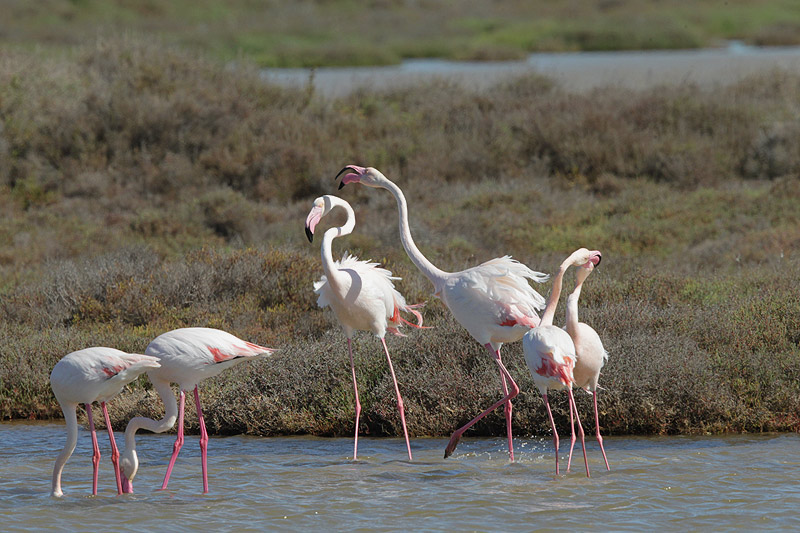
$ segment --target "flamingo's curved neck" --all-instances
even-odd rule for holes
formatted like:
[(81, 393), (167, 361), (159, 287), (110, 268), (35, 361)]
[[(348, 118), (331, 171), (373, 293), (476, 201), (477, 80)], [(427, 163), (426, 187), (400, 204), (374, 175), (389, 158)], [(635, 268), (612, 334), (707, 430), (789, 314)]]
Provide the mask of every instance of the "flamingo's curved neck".
[(554, 317), (562, 289), (563, 277), (570, 264), (567, 260), (560, 267), (554, 278), (551, 292), (548, 298), (547, 303), (540, 322), (540, 326), (553, 324)]
[(77, 444), (78, 428), (76, 411), (77, 405), (72, 405), (62, 405), (62, 409), (65, 419), (67, 434), (66, 442), (64, 447), (57, 457), (53, 472), (52, 481), (52, 490), (51, 494), (54, 496), (62, 496), (61, 483), (61, 476), (65, 464), (73, 452)]
[(329, 280), (333, 280), (339, 271), (335, 268), (332, 250), (332, 243), (335, 238), (350, 234), (354, 230), (355, 224), (355, 216), (353, 210), (349, 204), (343, 203), (336, 203), (335, 205), (341, 207), (346, 211), (347, 217), (345, 224), (339, 227), (329, 228), (323, 235), (321, 246), (321, 254), (323, 270)]
[(140, 429), (144, 429), (156, 433), (164, 432), (173, 426), (177, 418), (178, 412), (177, 402), (168, 381), (155, 378), (151, 376), (151, 380), (165, 407), (165, 413), (163, 418), (157, 421), (153, 419), (145, 417), (135, 417), (130, 420), (126, 427), (125, 434), (125, 450), (136, 450), (135, 436), (136, 432)]
[(578, 283), (572, 293), (567, 297), (566, 320), (566, 330), (572, 337), (577, 331), (579, 321), (578, 314), (578, 301), (581, 293), (582, 283)]
[(420, 251), (416, 246), (411, 235), (408, 218), (408, 211), (407, 202), (401, 189), (395, 184), (387, 179), (383, 186), (393, 194), (397, 202), (399, 214), (399, 225), (401, 242), (409, 257), (415, 265), (433, 284), (435, 288), (435, 294), (440, 291), (448, 273), (434, 266)]

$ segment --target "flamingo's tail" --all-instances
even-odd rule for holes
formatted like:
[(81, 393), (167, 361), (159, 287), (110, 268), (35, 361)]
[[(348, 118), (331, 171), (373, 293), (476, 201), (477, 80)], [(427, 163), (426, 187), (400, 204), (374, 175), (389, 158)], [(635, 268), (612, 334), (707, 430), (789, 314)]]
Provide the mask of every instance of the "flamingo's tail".
[[(423, 315), (417, 310), (425, 305), (425, 303), (400, 306), (396, 305), (395, 308), (394, 313), (390, 321), (392, 325), (386, 330), (398, 336), (405, 336), (399, 332), (398, 327), (404, 324), (417, 329), (429, 329), (429, 326), (423, 326)], [(413, 314), (416, 318), (416, 323), (410, 322), (401, 316), (401, 311)]]

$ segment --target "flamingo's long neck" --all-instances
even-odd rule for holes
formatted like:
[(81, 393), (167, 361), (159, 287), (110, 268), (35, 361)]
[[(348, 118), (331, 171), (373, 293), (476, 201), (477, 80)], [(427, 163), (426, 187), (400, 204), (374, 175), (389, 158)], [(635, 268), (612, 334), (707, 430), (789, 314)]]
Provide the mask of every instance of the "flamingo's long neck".
[(408, 218), (408, 209), (406, 199), (401, 189), (395, 184), (387, 179), (383, 186), (393, 194), (397, 202), (399, 214), (399, 225), (401, 242), (409, 257), (415, 265), (433, 284), (435, 288), (435, 294), (440, 291), (448, 273), (434, 266), (420, 251), (416, 246), (411, 235)]
[(165, 407), (165, 414), (163, 418), (157, 421), (153, 419), (145, 417), (135, 417), (130, 420), (126, 427), (125, 434), (125, 449), (135, 451), (136, 446), (135, 437), (136, 432), (140, 429), (144, 429), (156, 433), (161, 433), (171, 428), (175, 423), (178, 413), (177, 401), (168, 381), (151, 377), (151, 380)]
[(77, 405), (62, 405), (62, 410), (65, 420), (67, 432), (67, 436), (65, 446), (59, 454), (56, 460), (53, 472), (52, 481), (52, 489), (51, 496), (62, 496), (61, 483), (61, 477), (64, 466), (76, 447), (78, 432), (78, 428), (76, 411)]
[(554, 278), (551, 292), (549, 297), (539, 325), (552, 325), (553, 323), (555, 313), (561, 293), (563, 281), (563, 277), (570, 264), (567, 260), (560, 267)]
[(581, 293), (582, 283), (578, 283), (572, 293), (568, 296), (566, 312), (566, 330), (572, 337), (577, 331), (579, 321), (578, 314), (578, 301)]
[(347, 217), (345, 224), (339, 227), (329, 228), (323, 235), (321, 247), (321, 256), (323, 269), (329, 281), (335, 284), (335, 279), (338, 274), (338, 270), (335, 267), (332, 251), (332, 243), (335, 238), (350, 234), (354, 230), (355, 224), (355, 215), (350, 205), (345, 203), (336, 203), (335, 205), (341, 207), (346, 211)]

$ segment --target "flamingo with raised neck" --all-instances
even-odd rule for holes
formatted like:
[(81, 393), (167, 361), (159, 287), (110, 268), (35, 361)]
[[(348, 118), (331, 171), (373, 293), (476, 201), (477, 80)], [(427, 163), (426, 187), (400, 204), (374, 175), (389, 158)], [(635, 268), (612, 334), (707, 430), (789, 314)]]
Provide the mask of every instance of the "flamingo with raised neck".
[(407, 201), (401, 189), (375, 168), (347, 165), (338, 173), (337, 178), (345, 172), (339, 187), (352, 183), (359, 183), (369, 187), (387, 189), (397, 200), (399, 218), (400, 240), (411, 261), (433, 283), (435, 296), (439, 297), (460, 324), (486, 349), (497, 364), (500, 372), (503, 397), (453, 433), (444, 453), (445, 458), (452, 454), (465, 431), (499, 406), (504, 404), (510, 460), (514, 460), (512, 436), (512, 400), (519, 392), (519, 387), (503, 363), (500, 354), (503, 343), (518, 341), (530, 329), (539, 325), (538, 311), (544, 307), (544, 298), (529, 285), (528, 281), (543, 282), (549, 277), (545, 274), (534, 271), (508, 256), (492, 259), (474, 267), (457, 272), (446, 272), (433, 265), (420, 251), (415, 244), (410, 232)]

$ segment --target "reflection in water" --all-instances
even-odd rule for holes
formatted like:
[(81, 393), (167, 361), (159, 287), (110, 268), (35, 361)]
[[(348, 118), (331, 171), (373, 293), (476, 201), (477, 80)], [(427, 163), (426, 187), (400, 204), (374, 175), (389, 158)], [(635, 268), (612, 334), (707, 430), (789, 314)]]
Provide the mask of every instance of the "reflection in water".
[(180, 524), (181, 529), (254, 531), (312, 529), (416, 530), (439, 531), (456, 529), (496, 531), (574, 528), (695, 530), (706, 527), (721, 530), (740, 528), (797, 529), (800, 525), (797, 510), (800, 506), (800, 436), (791, 434), (640, 438), (609, 437), (606, 445), (612, 470), (606, 473), (596, 442), (588, 443), (593, 476), (590, 480), (578, 469), (557, 478), (552, 475), (551, 439), (517, 439), (518, 462), (508, 463), (504, 439), (466, 439), (452, 458), (441, 459), (446, 439), (411, 439), (415, 462), (406, 461), (403, 439), (363, 439), (360, 461), (348, 460), (352, 444), (349, 439), (228, 437), (211, 439), (210, 494), (203, 497), (197, 436), (188, 436), (168, 491), (157, 491), (171, 450), (173, 436), (142, 434), (138, 448), (141, 464), (133, 495), (116, 496), (107, 443), (103, 446), (98, 497), (91, 497), (91, 454), (89, 432), (80, 432), (78, 447), (64, 474), (64, 499), (51, 499), (48, 494), (53, 461), (66, 436), (58, 423), (17, 423), (0, 425), (0, 522), (4, 531), (58, 528), (73, 530), (145, 530)]

